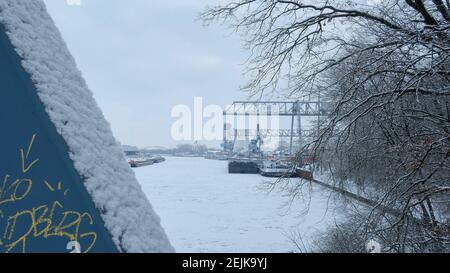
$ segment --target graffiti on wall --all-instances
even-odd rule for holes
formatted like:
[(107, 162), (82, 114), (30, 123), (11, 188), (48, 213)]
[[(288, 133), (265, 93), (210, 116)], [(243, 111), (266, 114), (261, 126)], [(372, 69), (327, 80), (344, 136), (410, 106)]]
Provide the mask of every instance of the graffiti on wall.
[[(18, 161), (20, 165), (20, 173), (10, 173), (4, 174), (0, 186), (0, 246), (1, 252), (19, 252), (26, 253), (28, 249), (27, 244), (31, 239), (46, 240), (50, 238), (59, 238), (69, 242), (83, 242), (81, 251), (88, 252), (94, 247), (97, 239), (97, 233), (89, 228), (94, 224), (94, 219), (90, 213), (82, 211), (73, 210), (65, 206), (65, 200), (71, 195), (71, 189), (62, 181), (48, 181), (44, 179), (35, 179), (32, 174), (32, 169), (38, 169), (41, 162), (38, 154), (33, 153), (33, 148), (39, 135), (33, 134), (29, 143), (18, 151)], [(27, 201), (33, 197), (33, 191), (37, 188), (45, 189), (50, 197), (47, 203), (41, 204), (36, 204)], [(24, 208), (20, 204), (22, 203), (31, 204), (31, 206)], [(14, 207), (21, 208), (15, 212)], [(10, 209), (4, 210), (5, 206)]]

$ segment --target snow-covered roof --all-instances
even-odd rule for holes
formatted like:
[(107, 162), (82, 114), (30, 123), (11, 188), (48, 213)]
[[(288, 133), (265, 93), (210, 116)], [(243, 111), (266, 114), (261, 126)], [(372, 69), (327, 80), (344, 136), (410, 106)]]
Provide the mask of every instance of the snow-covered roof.
[(31, 77), (40, 98), (43, 103), (50, 118), (67, 144), (75, 168), (84, 180), (85, 186), (99, 211), (118, 248), (125, 252), (170, 252), (174, 251), (150, 203), (144, 194), (133, 172), (126, 161), (123, 153), (100, 109), (96, 103), (59, 32), (48, 13), (42, 0), (0, 0), (0, 23), (6, 28), (8, 36), (20, 57), (24, 68)]

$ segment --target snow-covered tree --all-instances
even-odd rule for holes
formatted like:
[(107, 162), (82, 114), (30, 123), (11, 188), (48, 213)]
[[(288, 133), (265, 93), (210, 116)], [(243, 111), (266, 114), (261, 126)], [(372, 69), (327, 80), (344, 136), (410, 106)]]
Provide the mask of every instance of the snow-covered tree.
[[(448, 0), (387, 0), (383, 1), (297, 0), (236, 0), (207, 10), (203, 15), (204, 21), (225, 20), (241, 32), (247, 47), (252, 51), (247, 70), (251, 80), (244, 88), (254, 94), (269, 92), (280, 92), (291, 98), (301, 99), (306, 96), (330, 101), (334, 106), (331, 116), (320, 125), (320, 135), (304, 149), (315, 151), (319, 166), (331, 172), (335, 181), (341, 185), (353, 183), (378, 203), (377, 209), (367, 211), (360, 220), (364, 237), (377, 237), (384, 242), (387, 251), (445, 252), (450, 250), (449, 201), (450, 191), (450, 5)], [(389, 212), (379, 208), (389, 208)]]

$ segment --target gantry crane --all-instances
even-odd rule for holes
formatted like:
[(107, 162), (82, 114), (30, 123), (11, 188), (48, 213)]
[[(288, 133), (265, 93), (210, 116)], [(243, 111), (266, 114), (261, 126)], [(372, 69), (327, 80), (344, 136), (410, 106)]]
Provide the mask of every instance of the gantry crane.
[[(224, 131), (223, 148), (229, 152), (233, 152), (237, 138), (241, 136), (249, 137), (252, 136), (256, 137), (256, 141), (260, 146), (263, 138), (269, 136), (277, 136), (283, 138), (290, 137), (290, 154), (293, 154), (293, 150), (294, 138), (297, 137), (300, 144), (303, 137), (311, 136), (311, 132), (302, 129), (302, 117), (316, 117), (327, 116), (330, 114), (329, 103), (317, 101), (294, 101), (290, 102), (274, 101), (236, 101), (223, 112), (225, 124), (224, 125)], [(228, 130), (231, 130), (227, 124), (227, 116), (234, 116), (235, 120), (239, 116), (254, 116), (258, 117), (258, 124), (256, 130), (240, 129), (233, 129), (233, 140), (228, 140)], [(281, 130), (260, 130), (259, 116), (272, 116), (291, 117), (291, 126), (290, 130), (285, 129)], [(296, 119), (298, 127), (297, 129), (294, 128)]]

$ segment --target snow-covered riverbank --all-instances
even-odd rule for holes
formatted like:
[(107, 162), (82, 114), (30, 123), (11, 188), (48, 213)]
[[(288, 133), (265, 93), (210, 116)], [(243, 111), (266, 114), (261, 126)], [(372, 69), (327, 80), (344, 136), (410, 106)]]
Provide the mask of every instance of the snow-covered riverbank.
[(268, 193), (262, 189), (264, 182), (269, 180), (258, 175), (228, 175), (227, 170), (227, 162), (207, 160), (200, 158), (168, 158), (166, 162), (161, 164), (135, 169), (136, 174), (145, 192), (152, 202), (155, 210), (160, 216), (164, 227), (173, 245), (178, 252), (287, 252), (296, 250), (289, 237), (294, 233), (300, 232), (306, 243), (310, 242), (316, 232), (325, 229), (327, 224), (334, 220), (338, 211), (329, 197), (330, 193), (321, 188), (314, 186), (312, 197), (305, 200), (298, 200), (288, 207), (290, 198), (279, 192)]

